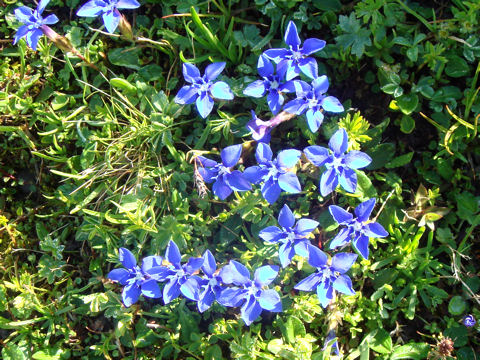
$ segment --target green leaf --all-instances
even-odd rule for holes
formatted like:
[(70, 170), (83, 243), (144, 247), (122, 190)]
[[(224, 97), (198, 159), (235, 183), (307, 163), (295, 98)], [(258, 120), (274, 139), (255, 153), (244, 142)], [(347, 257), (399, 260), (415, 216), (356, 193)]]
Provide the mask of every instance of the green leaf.
[(352, 12), (349, 17), (342, 15), (339, 18), (339, 26), (343, 33), (342, 35), (335, 37), (336, 43), (345, 49), (351, 48), (351, 53), (355, 55), (360, 58), (365, 51), (365, 47), (371, 45), (372, 43), (370, 38), (371, 32), (367, 29), (361, 27), (361, 22), (356, 18), (354, 13)]
[(429, 352), (430, 348), (428, 344), (422, 343), (408, 343), (410, 344), (403, 345), (399, 347), (394, 348), (394, 350), (389, 360), (410, 359), (414, 359), (416, 360), (425, 359)]
[(110, 81), (110, 85), (116, 88), (123, 90), (127, 92), (135, 93), (137, 89), (134, 85), (130, 84), (127, 80), (120, 78), (112, 78)]
[(296, 337), (305, 337), (306, 333), (306, 330), (301, 320), (298, 318), (294, 316), (290, 316), (286, 324), (286, 332), (285, 336), (287, 340), (290, 344), (295, 344), (296, 342)]
[(415, 122), (413, 118), (409, 116), (405, 115), (404, 115), (401, 120), (400, 124), (400, 128), (403, 133), (408, 134), (412, 132), (414, 130), (415, 126)]
[(141, 50), (138, 48), (118, 48), (111, 50), (108, 54), (108, 58), (111, 63), (115, 65), (130, 68), (135, 70), (139, 70), (140, 68), (139, 55)]
[(403, 166), (411, 162), (414, 152), (412, 152), (396, 157), (391, 161), (386, 164), (385, 167), (389, 169)]
[(453, 296), (449, 302), (448, 307), (448, 309), (449, 313), (453, 315), (460, 315), (464, 313), (467, 305), (463, 298), (460, 296)]
[(342, 6), (341, 2), (338, 0), (313, 0), (313, 5), (318, 9), (322, 11), (332, 11), (337, 12), (341, 10)]
[(419, 101), (418, 96), (415, 94), (410, 94), (406, 95), (403, 95), (397, 98), (397, 104), (400, 109), (405, 115), (409, 115), (415, 110), (418, 105)]
[(470, 71), (470, 68), (467, 62), (462, 58), (458, 56), (450, 56), (446, 58), (448, 59), (448, 61), (445, 69), (445, 73), (449, 76), (454, 78), (458, 78), (463, 77), (468, 75)]
[(367, 337), (368, 346), (374, 351), (381, 354), (387, 354), (391, 353), (393, 345), (392, 339), (387, 331), (383, 329), (377, 329), (368, 334)]
[(14, 344), (7, 344), (2, 350), (2, 359), (5, 360), (26, 360), (27, 358), (24, 352), (21, 348)]
[(362, 171), (357, 170), (356, 172), (357, 176), (357, 188), (354, 194), (354, 196), (358, 196), (362, 202), (366, 200), (377, 196), (377, 192), (371, 181), (367, 175)]

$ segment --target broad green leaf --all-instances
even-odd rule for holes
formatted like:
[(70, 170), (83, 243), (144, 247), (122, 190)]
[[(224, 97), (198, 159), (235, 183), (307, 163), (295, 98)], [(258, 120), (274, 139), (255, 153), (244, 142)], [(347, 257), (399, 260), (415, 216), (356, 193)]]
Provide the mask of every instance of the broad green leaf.
[(414, 152), (412, 152), (396, 157), (391, 161), (386, 164), (385, 167), (389, 169), (403, 166), (411, 162)]
[(411, 359), (418, 360), (425, 359), (429, 352), (430, 348), (428, 344), (424, 343), (411, 343), (394, 348), (393, 352), (389, 360)]
[(415, 128), (415, 123), (414, 119), (410, 116), (404, 115), (401, 120), (400, 124), (400, 128), (402, 132), (406, 134), (410, 134)]
[(392, 340), (389, 334), (386, 330), (382, 329), (377, 329), (370, 333), (367, 337), (368, 346), (374, 351), (381, 354), (387, 354), (391, 353), (393, 345)]
[(455, 296), (450, 299), (448, 306), (448, 310), (450, 314), (457, 316), (463, 314), (465, 310), (467, 305), (464, 299), (460, 296)]
[(403, 95), (397, 98), (397, 104), (399, 108), (405, 115), (409, 115), (415, 110), (418, 105), (419, 101), (418, 96), (415, 94), (410, 94), (406, 95)]
[(120, 78), (112, 78), (110, 81), (111, 86), (123, 90), (127, 92), (135, 93), (137, 89), (134, 85), (130, 84), (127, 80)]

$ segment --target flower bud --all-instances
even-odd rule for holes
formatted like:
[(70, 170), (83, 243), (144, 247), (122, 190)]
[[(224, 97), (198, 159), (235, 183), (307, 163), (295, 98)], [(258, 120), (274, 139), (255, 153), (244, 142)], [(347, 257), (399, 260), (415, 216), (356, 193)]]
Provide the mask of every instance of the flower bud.
[(75, 50), (70, 42), (66, 37), (62, 36), (57, 33), (47, 25), (42, 25), (40, 28), (44, 34), (51, 41), (60, 49), (63, 51), (75, 52)]
[(122, 35), (126, 37), (127, 39), (132, 40), (133, 40), (133, 33), (132, 28), (130, 24), (127, 20), (124, 15), (121, 15), (119, 25), (119, 29)]

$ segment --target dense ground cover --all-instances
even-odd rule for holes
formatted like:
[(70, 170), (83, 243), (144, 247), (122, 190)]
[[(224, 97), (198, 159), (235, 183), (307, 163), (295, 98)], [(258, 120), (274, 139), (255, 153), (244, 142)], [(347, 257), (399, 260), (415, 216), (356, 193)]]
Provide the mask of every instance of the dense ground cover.
[[(147, 0), (135, 9), (121, 10), (132, 25), (132, 37), (109, 34), (100, 17), (78, 17), (76, 13), (84, 3), (77, 0), (51, 0), (42, 16), (56, 14), (60, 22), (48, 26), (67, 38), (76, 50), (64, 52), (43, 35), (34, 52), (24, 39), (11, 44), (20, 24), (13, 11), (23, 5), (36, 9), (37, 3), (11, 0), (0, 7), (0, 177), (0, 341), (3, 359), (114, 359), (307, 359), (346, 358), (412, 359), (437, 358), (477, 359), (480, 353), (479, 327), (472, 319), (480, 319), (479, 240), (480, 210), (478, 183), (480, 149), (478, 140), (480, 51), (480, 4), (475, 1), (432, 1), (370, 0), (349, 2), (336, 0), (174, 1)], [(174, 244), (180, 249), (183, 264), (191, 257), (202, 257), (209, 249), (215, 257), (209, 268), (203, 261), (203, 273), (209, 278), (219, 273), (223, 282), (251, 289), (245, 278), (260, 268), (274, 280), (261, 278), (262, 311), (258, 319), (231, 299), (251, 300), (231, 286), (228, 294), (201, 313), (196, 302), (185, 298), (199, 296), (184, 287), (177, 298), (163, 289), (176, 287), (171, 273), (181, 268)], [(326, 75), (330, 84), (312, 83), (313, 67), (302, 68), (288, 80), (304, 82), (285, 87), (285, 109), (302, 114), (293, 117), (276, 109), (283, 104), (250, 84), (274, 72), (257, 64), (262, 53), (265, 64), (282, 62), (269, 50), (282, 48), (292, 20), (305, 50), (309, 39), (323, 39), (311, 53), (298, 56), (315, 58), (319, 76)], [(121, 276), (137, 276), (132, 264), (150, 255), (162, 256), (172, 265), (169, 270), (147, 270), (159, 279), (163, 299), (149, 286), (138, 301), (126, 301), (122, 294)], [(203, 76), (208, 64), (226, 62), (225, 69), (207, 80), (223, 83), (211, 91), (216, 99), (211, 113), (208, 99), (198, 106), (185, 96), (184, 63), (195, 64)], [(318, 159), (325, 155), (341, 157), (344, 152), (356, 154), (357, 187), (350, 189), (352, 175), (344, 175), (336, 191), (319, 182), (326, 165)], [(376, 198), (370, 221), (368, 257), (357, 233), (349, 232), (355, 247), (336, 240), (338, 248), (330, 249), (333, 239), (343, 231), (356, 207)], [(302, 280), (339, 263), (339, 249), (359, 256), (336, 273), (336, 295), (323, 295)], [(277, 170), (284, 174), (278, 199), (255, 183), (256, 165), (270, 167), (269, 148), (274, 159), (287, 149)], [(211, 186), (213, 164), (204, 158), (246, 172), (223, 184), (236, 192)], [(260, 118), (274, 124), (268, 147), (252, 140), (251, 130), (266, 130), (266, 123), (252, 123), (251, 109)], [(296, 229), (296, 248), (290, 252), (276, 244), (284, 242), (277, 232)], [(320, 89), (315, 101), (290, 103), (309, 84)], [(324, 250), (334, 260), (328, 265), (319, 249)], [(306, 114), (316, 104), (319, 115)], [(341, 102), (324, 100), (323, 92)], [(293, 35), (285, 41), (289, 46), (296, 41)], [(337, 140), (344, 131), (349, 141)], [(385, 237), (374, 222), (389, 232)], [(293, 221), (284, 204), (294, 213)], [(142, 286), (146, 279), (134, 278)]]

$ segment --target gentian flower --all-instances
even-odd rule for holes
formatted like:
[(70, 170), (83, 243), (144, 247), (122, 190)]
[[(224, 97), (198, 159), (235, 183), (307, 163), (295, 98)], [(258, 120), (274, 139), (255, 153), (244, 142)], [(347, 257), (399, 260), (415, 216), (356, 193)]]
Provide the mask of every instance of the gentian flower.
[(288, 206), (284, 205), (279, 214), (278, 221), (279, 224), (282, 228), (274, 226), (270, 226), (260, 231), (259, 237), (270, 243), (280, 243), (281, 245), (279, 249), (279, 257), (282, 267), (285, 267), (289, 265), (294, 255), (297, 254), (304, 257), (308, 257), (308, 246), (310, 243), (307, 237), (310, 234), (318, 227), (319, 223), (317, 221), (302, 218), (295, 223), (295, 218), (292, 212)]
[(357, 217), (354, 219), (353, 215), (338, 206), (334, 205), (329, 206), (329, 211), (336, 222), (347, 227), (341, 229), (334, 239), (330, 243), (330, 249), (334, 249), (345, 245), (352, 241), (354, 247), (364, 259), (367, 259), (369, 254), (368, 245), (370, 237), (375, 238), (380, 238), (388, 236), (388, 232), (377, 222), (369, 222), (369, 218), (375, 205), (376, 199), (372, 198), (360, 204), (355, 208), (354, 212)]
[(122, 300), (125, 306), (128, 307), (135, 303), (141, 294), (146, 297), (153, 298), (157, 298), (161, 297), (161, 291), (158, 285), (159, 275), (161, 271), (162, 258), (158, 256), (150, 256), (143, 259), (141, 267), (137, 266), (136, 260), (134, 256), (127, 248), (119, 248), (119, 260), (125, 268), (115, 269), (109, 272), (107, 276), (110, 280), (116, 281), (125, 286), (122, 292)]
[(308, 263), (318, 270), (298, 283), (294, 288), (303, 291), (316, 291), (321, 304), (325, 309), (333, 298), (334, 289), (349, 296), (356, 294), (352, 287), (352, 281), (345, 273), (349, 270), (357, 258), (357, 254), (347, 253), (337, 253), (331, 260), (331, 265), (328, 264), (328, 258), (326, 254), (317, 247), (310, 245)]
[(215, 195), (216, 195), (222, 200), (226, 199), (233, 191), (244, 191), (251, 190), (251, 184), (245, 179), (243, 174), (238, 170), (231, 170), (232, 167), (236, 165), (240, 158), (242, 150), (242, 144), (225, 147), (221, 152), (222, 163), (219, 163), (199, 155), (196, 159), (200, 164), (198, 171), (206, 183), (214, 182), (212, 189)]
[(236, 307), (241, 305), (241, 316), (246, 325), (250, 325), (253, 321), (259, 317), (263, 310), (275, 312), (282, 312), (282, 306), (279, 294), (273, 289), (265, 289), (276, 277), (279, 269), (277, 266), (267, 265), (260, 267), (255, 270), (253, 282), (250, 278), (250, 274), (248, 270), (245, 266), (238, 262), (231, 260), (229, 264), (220, 270), (220, 277), (225, 284), (233, 284), (240, 287), (225, 288), (216, 299), (219, 303), (225, 306)]
[(273, 114), (277, 114), (280, 110), (284, 102), (284, 98), (281, 92), (293, 92), (295, 89), (293, 81), (284, 82), (285, 73), (287, 69), (287, 66), (277, 66), (277, 70), (275, 74), (273, 63), (264, 55), (260, 55), (257, 66), (258, 72), (263, 78), (263, 80), (257, 80), (247, 86), (243, 93), (248, 96), (259, 98), (263, 96), (267, 93), (267, 102)]
[(271, 138), (270, 131), (271, 131), (271, 127), (269, 123), (258, 118), (255, 112), (252, 109), (251, 113), (253, 118), (248, 122), (246, 126), (248, 130), (252, 131), (252, 138), (258, 142), (269, 143)]
[(330, 330), (325, 339), (324, 344), (322, 351), (325, 351), (329, 343), (330, 343), (333, 341), (334, 341), (332, 345), (331, 346), (331, 351), (335, 353), (338, 356), (340, 356), (340, 352), (339, 350), (337, 338), (334, 330)]
[(170, 264), (161, 268), (157, 275), (158, 281), (166, 281), (163, 291), (163, 298), (166, 305), (181, 294), (190, 299), (196, 299), (197, 295), (195, 292), (192, 292), (192, 287), (185, 284), (189, 278), (191, 276), (203, 266), (203, 258), (190, 258), (185, 265), (181, 265), (181, 255), (178, 246), (172, 241), (170, 241), (167, 246), (165, 258)]
[(208, 65), (205, 70), (205, 74), (202, 78), (198, 69), (195, 65), (187, 63), (183, 63), (183, 74), (186, 81), (192, 85), (184, 85), (179, 91), (174, 100), (177, 104), (190, 104), (196, 101), (197, 110), (202, 117), (205, 118), (209, 115), (212, 110), (214, 102), (213, 98), (225, 100), (232, 100), (234, 96), (230, 88), (227, 83), (221, 81), (213, 82), (223, 70), (226, 64), (225, 61)]
[(106, 29), (109, 33), (113, 33), (119, 25), (122, 16), (118, 9), (134, 9), (139, 7), (140, 3), (135, 0), (90, 0), (81, 7), (77, 12), (77, 16), (88, 17), (95, 17), (101, 15)]
[(57, 23), (58, 19), (56, 15), (52, 14), (43, 19), (42, 14), (50, 0), (41, 0), (38, 5), (35, 11), (25, 6), (21, 6), (14, 11), (16, 19), (24, 24), (17, 31), (14, 38), (14, 45), (18, 42), (20, 38), (25, 37), (28, 45), (34, 50), (36, 50), (39, 38), (44, 33), (46, 28), (50, 28), (46, 25), (51, 25)]
[(372, 159), (366, 154), (360, 151), (353, 150), (345, 154), (348, 148), (348, 136), (345, 129), (341, 128), (330, 138), (329, 145), (330, 150), (326, 148), (318, 146), (310, 146), (304, 149), (305, 156), (316, 166), (326, 166), (326, 171), (322, 173), (320, 180), (320, 192), (324, 197), (335, 190), (338, 184), (348, 192), (354, 193), (357, 185), (357, 176), (354, 170), (366, 167), (371, 163)]
[(324, 117), (322, 110), (336, 113), (340, 113), (344, 111), (344, 108), (337, 98), (332, 96), (326, 96), (325, 94), (329, 86), (328, 78), (324, 75), (314, 79), (310, 85), (304, 81), (298, 80), (294, 82), (297, 98), (288, 102), (285, 106), (284, 110), (289, 113), (300, 115), (306, 112), (307, 124), (312, 132), (316, 132), (323, 122)]
[(465, 316), (463, 320), (463, 324), (467, 327), (473, 327), (476, 323), (476, 321), (473, 315), (470, 314), (470, 315)]
[(202, 270), (205, 275), (201, 278), (197, 276), (193, 276), (188, 279), (184, 285), (186, 287), (190, 287), (189, 294), (195, 294), (191, 300), (197, 301), (198, 310), (202, 313), (211, 307), (212, 304), (219, 295), (225, 288), (222, 284), (222, 280), (217, 271), (216, 261), (210, 250), (206, 250), (203, 256), (203, 261)]
[(293, 149), (284, 150), (279, 153), (276, 159), (272, 160), (273, 154), (269, 145), (264, 143), (259, 143), (257, 147), (255, 156), (259, 165), (250, 167), (244, 170), (244, 175), (247, 180), (254, 184), (263, 183), (261, 190), (263, 196), (271, 205), (277, 200), (282, 190), (291, 193), (297, 193), (301, 191), (301, 187), (298, 179), (295, 173), (288, 171), (289, 168), (293, 168), (299, 160), (301, 155), (300, 151)]
[(296, 77), (302, 72), (307, 76), (313, 79), (318, 76), (318, 68), (316, 60), (307, 56), (321, 50), (325, 47), (326, 41), (315, 38), (311, 38), (306, 40), (301, 48), (301, 41), (298, 35), (297, 29), (293, 21), (290, 21), (287, 27), (284, 38), (285, 42), (288, 46), (288, 49), (281, 48), (269, 49), (264, 52), (265, 55), (277, 63), (279, 67), (287, 66), (286, 80), (290, 80)]

